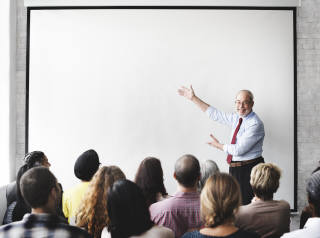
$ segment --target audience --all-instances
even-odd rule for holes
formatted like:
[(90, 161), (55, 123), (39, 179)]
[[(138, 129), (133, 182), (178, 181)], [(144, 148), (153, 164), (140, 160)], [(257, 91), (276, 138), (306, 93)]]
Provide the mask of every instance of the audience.
[(63, 207), (63, 212), (66, 218), (68, 218), (68, 222), (74, 224), (75, 215), (85, 193), (86, 193), (89, 183), (89, 182), (98, 169), (100, 164), (98, 154), (93, 150), (88, 150), (81, 154), (76, 161), (74, 167), (74, 173), (77, 178), (81, 180), (79, 184), (67, 191), (63, 193), (63, 199), (62, 197)]
[(154, 224), (150, 219), (150, 214), (147, 206), (146, 201), (141, 189), (134, 183), (128, 180), (119, 180), (112, 185), (109, 190), (107, 205), (107, 210), (110, 221), (107, 228), (104, 229), (101, 238), (105, 238), (109, 237), (114, 238), (150, 238), (174, 238), (174, 233), (170, 229), (163, 227), (154, 225)]
[(254, 238), (259, 236), (237, 228), (234, 224), (235, 214), (241, 202), (241, 196), (239, 184), (233, 177), (225, 173), (217, 173), (208, 179), (201, 193), (201, 216), (204, 222), (204, 227), (198, 231), (189, 232), (183, 235), (182, 238), (206, 238), (213, 237), (236, 238)]
[(146, 157), (141, 163), (136, 174), (135, 179), (135, 183), (141, 188), (144, 195), (146, 199), (148, 208), (152, 204), (167, 198), (167, 193), (164, 184), (163, 176), (163, 172), (160, 160), (156, 158), (152, 157)]
[(319, 238), (320, 236), (320, 171), (316, 171), (318, 172), (313, 173), (310, 178), (307, 184), (307, 189), (306, 187), (307, 192), (309, 207), (310, 213), (311, 211), (311, 216), (307, 221), (303, 229), (298, 230), (287, 233), (282, 236), (284, 238), (296, 238), (300, 237), (313, 238)]
[(8, 192), (7, 201), (8, 206), (3, 220), (3, 224), (7, 224), (16, 221), (20, 221), (26, 213), (31, 213), (31, 208), (25, 202), (22, 196), (19, 183), (22, 176), (25, 172), (34, 167), (39, 166), (44, 166), (48, 168), (51, 166), (46, 156), (43, 152), (39, 151), (34, 151), (27, 154), (24, 159), (24, 163), (18, 171), (16, 181), (13, 185)]
[(202, 190), (205, 184), (207, 179), (211, 176), (215, 174), (220, 172), (219, 169), (219, 168), (216, 163), (212, 160), (207, 160), (204, 162), (202, 162), (200, 167), (201, 169), (201, 177), (198, 186), (199, 193)]
[(250, 204), (243, 206), (241, 206), (236, 216), (236, 225), (243, 230), (254, 232), (258, 234), (263, 238), (270, 237), (279, 237), (286, 232), (289, 232), (290, 228), (290, 207), (289, 203), (283, 200), (273, 200), (273, 196), (279, 186), (279, 182), (281, 175), (281, 171), (276, 165), (269, 163), (262, 163), (257, 165), (252, 169), (251, 174), (250, 182), (255, 196)]
[(111, 185), (116, 181), (121, 179), (125, 179), (124, 173), (116, 166), (108, 166), (110, 167), (102, 166), (96, 173), (92, 179), (90, 183), (87, 191), (79, 207), (78, 212), (76, 216), (76, 225), (85, 229), (91, 235), (95, 238), (100, 238), (103, 228), (108, 225), (109, 218), (108, 217), (107, 206), (108, 190)]
[(23, 198), (32, 209), (32, 213), (24, 216), (23, 220), (11, 223), (0, 227), (0, 237), (12, 238), (25, 237), (48, 237), (71, 238), (71, 237), (78, 238), (83, 238), (90, 237), (86, 231), (76, 227), (70, 226), (60, 220), (59, 216), (57, 216), (57, 211), (61, 196), (61, 191), (56, 178), (47, 168), (42, 166), (33, 168), (26, 172), (21, 178), (20, 185)]
[(176, 161), (175, 167), (174, 176), (178, 184), (178, 191), (174, 195), (174, 196), (153, 204), (150, 207), (151, 218), (155, 223), (169, 228), (175, 232), (175, 237), (180, 237), (189, 230), (200, 228), (201, 224), (200, 211), (200, 197), (197, 191), (197, 187), (200, 176), (200, 166), (198, 160), (192, 155), (184, 155)]

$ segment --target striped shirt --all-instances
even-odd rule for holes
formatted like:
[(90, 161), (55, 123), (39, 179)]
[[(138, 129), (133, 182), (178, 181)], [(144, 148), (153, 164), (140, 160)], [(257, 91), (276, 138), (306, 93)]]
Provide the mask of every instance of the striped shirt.
[(200, 216), (200, 195), (196, 192), (190, 192), (186, 193), (182, 192), (177, 192), (174, 196), (159, 202), (152, 204), (149, 209), (150, 210), (151, 218), (156, 224), (164, 226), (169, 228), (174, 231), (176, 237), (180, 237), (187, 231), (192, 229), (196, 229), (200, 228), (202, 224)]

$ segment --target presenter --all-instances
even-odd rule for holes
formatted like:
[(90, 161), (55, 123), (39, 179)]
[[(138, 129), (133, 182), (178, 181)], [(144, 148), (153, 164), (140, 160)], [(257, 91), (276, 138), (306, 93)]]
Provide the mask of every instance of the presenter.
[(196, 96), (192, 86), (189, 88), (185, 87), (181, 87), (178, 91), (179, 94), (190, 100), (198, 106), (201, 110), (207, 114), (209, 118), (222, 124), (228, 125), (232, 130), (230, 143), (222, 144), (211, 134), (210, 136), (212, 140), (207, 144), (227, 153), (227, 162), (229, 165), (229, 173), (237, 179), (240, 185), (243, 205), (249, 204), (254, 195), (250, 183), (250, 177), (251, 169), (256, 165), (264, 161), (262, 154), (262, 149), (264, 137), (265, 135), (263, 122), (260, 119), (252, 110), (254, 103), (253, 94), (248, 90), (242, 90), (236, 95), (235, 104), (236, 113), (225, 113), (206, 103)]

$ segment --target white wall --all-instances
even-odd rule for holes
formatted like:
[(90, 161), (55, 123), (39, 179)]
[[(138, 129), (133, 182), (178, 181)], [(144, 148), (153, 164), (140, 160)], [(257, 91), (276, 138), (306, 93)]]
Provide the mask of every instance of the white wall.
[(232, 112), (235, 95), (239, 89), (246, 88), (251, 89), (256, 97), (254, 109), (265, 123), (266, 135), (263, 154), (266, 160), (277, 164), (283, 169), (283, 176), (277, 198), (286, 199), (293, 205), (293, 108), (294, 85), (293, 44), (293, 15), (291, 11), (244, 10), (119, 10), (97, 9), (99, 10), (32, 10), (31, 14), (30, 49), (29, 150), (39, 149), (46, 152), (52, 164), (52, 169), (64, 185), (68, 187), (76, 182), (73, 175), (73, 165), (76, 158), (84, 149), (95, 148), (101, 156), (103, 164), (117, 164), (132, 179), (141, 160), (147, 156), (159, 157), (163, 162), (166, 185), (171, 194), (175, 191), (175, 183), (172, 177), (174, 163), (178, 157), (186, 153), (191, 153), (197, 156), (200, 160), (213, 159), (218, 163), (222, 171), (227, 171), (228, 167), (225, 161), (226, 155), (206, 145), (210, 133), (215, 134), (224, 144), (230, 141), (230, 129), (210, 121), (194, 105), (177, 95), (176, 90), (182, 85), (193, 84), (197, 93), (209, 103), (227, 112)]
[(1, 111), (0, 120), (0, 156), (2, 169), (0, 175), (0, 186), (8, 183), (10, 179), (10, 165), (14, 164), (15, 158), (15, 106), (14, 108), (15, 100), (15, 49), (16, 43), (15, 32), (16, 14), (15, 1), (7, 0), (1, 0), (0, 3), (0, 55), (0, 113)]

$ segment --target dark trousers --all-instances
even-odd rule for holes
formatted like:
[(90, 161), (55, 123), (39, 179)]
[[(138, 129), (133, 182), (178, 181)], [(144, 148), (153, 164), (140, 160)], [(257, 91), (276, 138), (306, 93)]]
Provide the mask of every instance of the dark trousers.
[(255, 159), (255, 161), (251, 163), (236, 167), (229, 167), (229, 174), (236, 178), (240, 185), (241, 192), (242, 198), (242, 204), (245, 205), (249, 204), (254, 196), (250, 183), (250, 176), (252, 168), (256, 165), (260, 163), (263, 163), (264, 161), (263, 157), (258, 157), (260, 158)]

